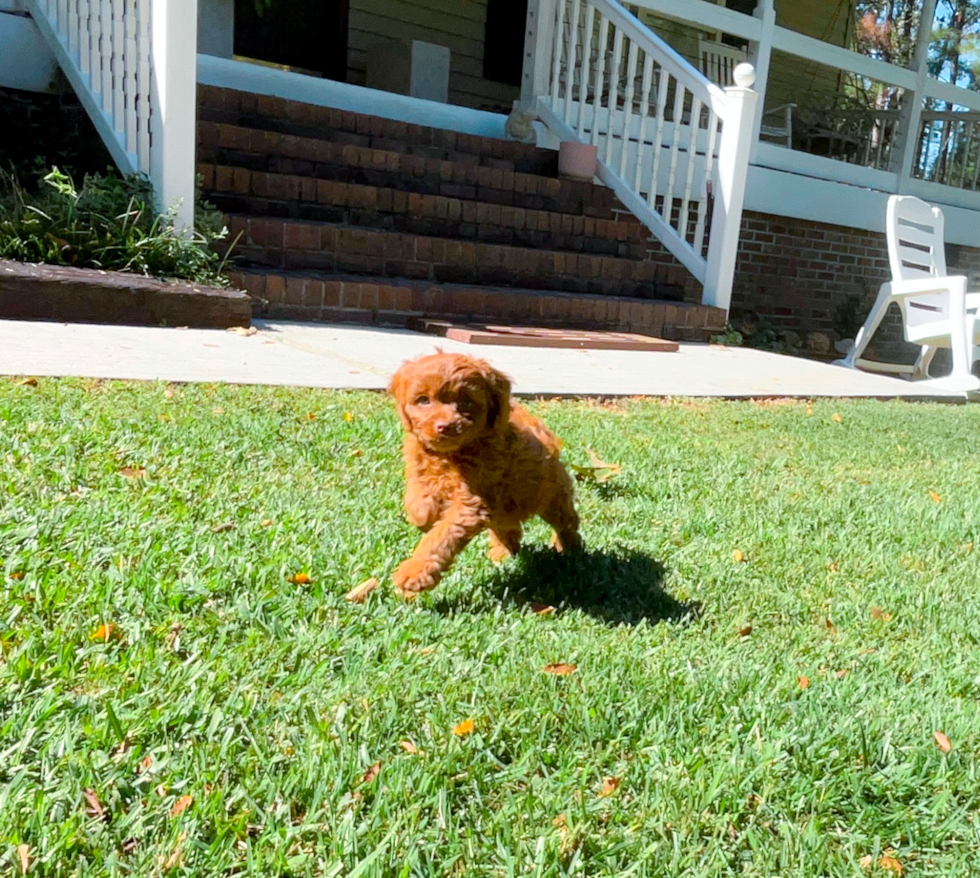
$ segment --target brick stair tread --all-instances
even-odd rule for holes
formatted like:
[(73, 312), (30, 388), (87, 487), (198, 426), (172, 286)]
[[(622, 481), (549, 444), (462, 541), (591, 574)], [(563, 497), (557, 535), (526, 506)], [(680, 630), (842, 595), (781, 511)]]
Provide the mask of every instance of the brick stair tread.
[(399, 278), (374, 278), (340, 273), (248, 267), (233, 270), (232, 281), (247, 290), (254, 300), (263, 303), (260, 313), (285, 319), (319, 320), (407, 326), (410, 320), (421, 316), (465, 318), (470, 320), (519, 322), (523, 325), (638, 332), (680, 340), (702, 341), (724, 329), (725, 312), (721, 309), (675, 301), (571, 293), (566, 291), (430, 282)]
[(239, 241), (234, 254), (248, 263), (290, 269), (308, 268), (385, 277), (403, 277), (444, 282), (549, 288), (556, 285), (571, 292), (609, 294), (616, 290), (639, 298), (655, 298), (658, 286), (668, 287), (683, 283), (682, 268), (620, 257), (483, 243), (355, 227), (340, 224), (230, 215), (226, 219), (232, 240)]
[[(443, 161), (386, 150), (332, 143), (314, 138), (289, 136), (229, 125), (200, 125), (199, 130), (198, 160), (200, 164), (218, 164), (247, 170), (397, 188), (409, 191), (592, 216), (596, 218), (612, 218), (619, 208), (613, 190), (591, 183), (535, 174), (507, 171), (470, 163)], [(622, 221), (640, 225), (632, 215), (625, 214)]]
[(216, 121), (244, 124), (254, 128), (328, 138), (369, 146), (380, 141), (395, 144), (400, 148), (417, 148), (451, 155), (472, 157), (481, 162), (537, 165), (554, 168), (556, 161), (554, 151), (515, 141), (467, 134), (304, 103), (287, 99), (207, 86), (199, 89), (198, 119), (205, 122)]
[(466, 200), (437, 195), (406, 193), (401, 189), (313, 179), (304, 176), (254, 172), (229, 166), (198, 165), (204, 197), (225, 213), (295, 220), (342, 223), (385, 230), (503, 244), (635, 258), (643, 258), (648, 234), (640, 224)]

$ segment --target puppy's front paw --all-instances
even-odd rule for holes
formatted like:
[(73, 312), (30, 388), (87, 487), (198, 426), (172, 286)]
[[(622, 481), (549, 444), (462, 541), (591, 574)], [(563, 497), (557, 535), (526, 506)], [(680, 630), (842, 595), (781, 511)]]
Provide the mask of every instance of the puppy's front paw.
[(409, 558), (400, 565), (393, 574), (392, 579), (396, 591), (404, 600), (413, 600), (419, 593), (434, 588), (438, 582), (438, 578), (432, 574), (427, 572), (425, 564), (413, 558)]

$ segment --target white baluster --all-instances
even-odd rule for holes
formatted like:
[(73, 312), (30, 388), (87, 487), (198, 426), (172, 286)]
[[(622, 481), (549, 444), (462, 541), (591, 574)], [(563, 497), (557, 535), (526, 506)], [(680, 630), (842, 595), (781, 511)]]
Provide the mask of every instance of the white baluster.
[[(584, 130), (585, 111), (588, 100), (588, 86), (591, 69), (591, 57), (594, 38), (595, 9), (590, 2), (587, 7), (582, 53), (582, 60), (580, 76), (580, 89), (577, 131), (581, 138)], [(593, 118), (593, 129), (596, 124)]]
[(560, 88), (560, 81), (564, 47), (565, 43), (564, 22), (564, 15), (566, 0), (558, 0), (556, 13), (557, 17), (552, 58), (551, 107), (557, 111)]
[(70, 57), (76, 61), (79, 57), (78, 49), (79, 45), (79, 4), (78, 0), (70, 0), (68, 12), (68, 49)]
[(673, 225), (671, 221), (673, 213), (672, 207), (680, 140), (680, 129), (682, 124), (684, 103), (687, 89), (678, 81), (676, 85), (673, 115), (673, 127), (670, 150), (670, 161), (667, 185), (664, 196), (663, 213), (664, 218), (668, 225)]
[(698, 212), (697, 222), (694, 235), (693, 248), (698, 255), (703, 255), (705, 240), (706, 224), (708, 205), (708, 195), (707, 186), (708, 182), (713, 182), (713, 174), (716, 144), (719, 125), (717, 115), (709, 107), (707, 133), (708, 140), (705, 155), (704, 190), (702, 194), (702, 200)]
[(652, 209), (656, 209), (655, 200), (659, 185), (658, 175), (663, 145), (663, 132), (669, 83), (671, 78), (666, 69), (660, 65), (658, 73), (659, 80), (656, 113), (657, 122), (655, 134), (652, 143), (653, 155), (651, 185), (647, 197), (647, 203)]
[(641, 181), (643, 162), (646, 145), (645, 141), (647, 121), (649, 117), (649, 105), (652, 82), (653, 60), (649, 52), (644, 52), (643, 78), (642, 82), (640, 126), (639, 127), (634, 188), (637, 192), (642, 194)]
[(623, 41), (623, 32), (617, 26), (614, 37), (613, 61), (609, 79), (609, 96), (608, 100), (609, 112), (604, 153), (604, 161), (607, 165), (611, 165), (613, 144), (619, 128), (617, 124), (619, 84), (621, 69)]
[(112, 19), (111, 0), (99, 0), (99, 8), (101, 35), (100, 55), (101, 73), (101, 84), (100, 89), (103, 110), (109, 115), (112, 108), (112, 72), (111, 68), (112, 50)]
[(79, 48), (78, 55), (80, 72), (84, 77), (88, 77), (90, 73), (90, 55), (91, 49), (90, 40), (91, 34), (89, 18), (89, 0), (79, 0)]
[(137, 112), (138, 90), (137, 80), (138, 60), (137, 31), (137, 4), (131, 0), (126, 0), (125, 17), (124, 77), (125, 127), (126, 148), (129, 153), (137, 153), (137, 135), (138, 127)]
[(90, 85), (92, 92), (96, 95), (100, 94), (101, 82), (101, 30), (99, 18), (99, 6), (100, 0), (89, 0), (89, 9), (88, 20), (90, 61), (89, 65)]
[(602, 93), (604, 85), (605, 72), (606, 48), (608, 44), (609, 21), (600, 12), (600, 21), (598, 47), (598, 60), (594, 84), (593, 105), (593, 117), (591, 137), (591, 143), (597, 146), (599, 134), (599, 117), (601, 106)]
[(151, 79), (149, 29), (150, 7), (150, 0), (136, 0), (137, 18), (137, 53), (138, 57), (136, 101), (137, 121), (137, 153), (140, 172), (146, 174), (150, 173), (150, 109)]
[(565, 86), (564, 122), (569, 123), (571, 118), (572, 110), (573, 91), (575, 82), (576, 55), (580, 17), (580, 0), (573, 0), (571, 14), (569, 30), (569, 44)]
[(631, 138), (630, 133), (633, 111), (636, 71), (638, 56), (638, 47), (635, 41), (630, 40), (626, 73), (627, 85), (625, 97), (623, 128), (623, 136), (621, 142), (619, 170), (619, 176), (625, 179), (626, 165)]
[(688, 164), (682, 201), (678, 228), (683, 239), (687, 240), (688, 236), (687, 232), (691, 197), (695, 167), (697, 160), (697, 148), (700, 131), (701, 112), (702, 104), (700, 99), (693, 97), (690, 121), (690, 135), (688, 149)]
[(115, 130), (121, 133), (125, 131), (125, 87), (124, 82), (125, 68), (124, 61), (125, 47), (123, 18), (125, 9), (125, 0), (112, 0), (113, 41), (112, 46), (113, 112), (113, 121)]

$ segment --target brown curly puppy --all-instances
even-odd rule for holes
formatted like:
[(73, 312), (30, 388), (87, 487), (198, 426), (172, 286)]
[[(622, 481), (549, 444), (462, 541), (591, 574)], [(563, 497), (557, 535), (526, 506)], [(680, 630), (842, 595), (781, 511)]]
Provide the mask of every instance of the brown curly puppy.
[(553, 544), (558, 551), (581, 549), (571, 480), (559, 458), (560, 441), (541, 422), (510, 400), (510, 380), (483, 360), (442, 352), (405, 363), (393, 377), (389, 389), (406, 432), (403, 447), (406, 470), (405, 506), (409, 522), (426, 531), (411, 557), (399, 565), (392, 578), (397, 591), (407, 599), (435, 586), (456, 555), (482, 530), (490, 529), (490, 557), (496, 562), (519, 551), (523, 521), (537, 514), (555, 529)]

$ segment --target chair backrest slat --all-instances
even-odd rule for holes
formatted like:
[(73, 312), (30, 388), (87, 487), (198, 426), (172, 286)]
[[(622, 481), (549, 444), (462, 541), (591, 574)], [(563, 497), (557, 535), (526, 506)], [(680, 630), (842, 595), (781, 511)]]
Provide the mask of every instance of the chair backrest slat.
[(944, 244), (944, 217), (942, 211), (915, 197), (894, 195), (889, 198), (887, 212), (887, 233), (890, 268), (894, 279), (905, 280), (931, 276), (943, 276), (947, 275)]

